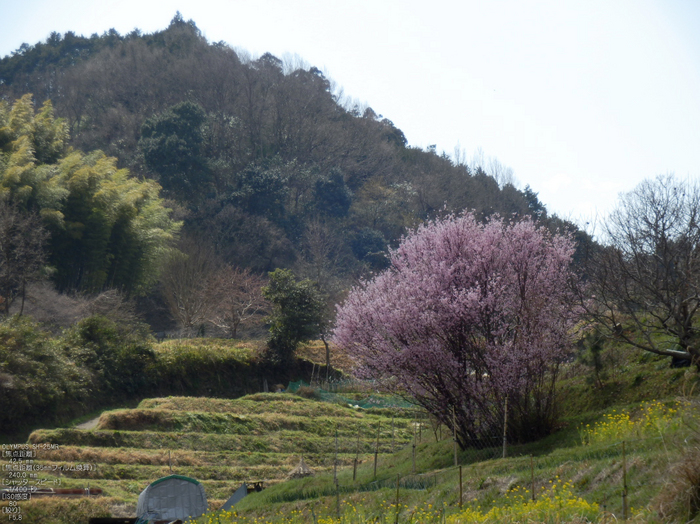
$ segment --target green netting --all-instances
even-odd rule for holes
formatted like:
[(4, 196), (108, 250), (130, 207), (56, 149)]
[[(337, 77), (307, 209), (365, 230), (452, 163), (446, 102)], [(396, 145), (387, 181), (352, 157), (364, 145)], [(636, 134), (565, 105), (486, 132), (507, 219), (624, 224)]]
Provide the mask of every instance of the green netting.
[(313, 389), (317, 397), (324, 401), (336, 403), (344, 403), (356, 408), (368, 409), (375, 408), (391, 408), (408, 409), (415, 408), (415, 405), (399, 397), (370, 394), (361, 399), (351, 398), (336, 391), (350, 388), (355, 382), (346, 382), (340, 381), (329, 384), (330, 389), (326, 389), (319, 387), (311, 387), (306, 381), (301, 380), (294, 382), (289, 382), (286, 392), (296, 393), (301, 387), (305, 387)]
[(296, 393), (299, 389), (301, 387), (307, 387), (310, 385), (309, 384), (302, 380), (295, 382), (290, 382), (286, 390), (287, 392)]

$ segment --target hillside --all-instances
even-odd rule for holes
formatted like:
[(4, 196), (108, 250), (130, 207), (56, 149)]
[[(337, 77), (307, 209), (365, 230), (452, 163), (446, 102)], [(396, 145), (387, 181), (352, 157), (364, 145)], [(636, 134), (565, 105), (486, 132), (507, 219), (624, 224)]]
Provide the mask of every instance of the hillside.
[[(532, 189), (518, 190), (500, 172), (453, 162), (448, 156), (407, 146), (406, 136), (390, 120), (367, 107), (354, 106), (339, 96), (337, 87), (314, 66), (286, 63), (268, 53), (254, 60), (222, 43), (208, 43), (194, 23), (176, 16), (167, 29), (149, 35), (135, 32), (122, 36), (114, 31), (88, 38), (69, 33), (51, 35), (47, 41), (27, 46), (0, 60), (0, 99), (10, 104), (30, 92), (37, 107), (50, 100), (56, 116), (65, 121), (70, 146), (85, 152), (100, 150), (139, 179), (156, 179), (175, 220), (184, 220), (183, 235), (194, 235), (226, 263), (260, 272), (286, 266), (317, 281), (329, 295), (336, 297), (360, 274), (386, 266), (385, 253), (409, 229), (428, 218), (474, 208), (482, 217), (496, 212), (504, 216), (533, 215), (555, 227), (576, 231), (573, 225), (549, 216)], [(84, 283), (60, 283), (61, 290), (88, 289)]]
[[(668, 361), (616, 346), (619, 360), (606, 364), (602, 388), (592, 385), (594, 370), (583, 362), (569, 363), (559, 387), (562, 417), (559, 431), (540, 441), (522, 445), (508, 444), (505, 459), (501, 435), (457, 453), (459, 467), (455, 467), (453, 443), (448, 428), (435, 426), (421, 411), (391, 406), (394, 401), (354, 382), (321, 400), (287, 393), (254, 394), (234, 400), (198, 397), (172, 397), (145, 399), (135, 408), (104, 412), (93, 430), (69, 428), (34, 431), (28, 442), (55, 448), (41, 451), (39, 464), (64, 466), (64, 472), (41, 475), (51, 482), (59, 478), (61, 487), (102, 488), (103, 496), (76, 502), (40, 499), (25, 506), (24, 513), (47, 519), (52, 512), (96, 514), (132, 515), (137, 494), (152, 480), (173, 473), (194, 477), (203, 483), (213, 511), (243, 482), (264, 482), (265, 490), (249, 495), (236, 506), (238, 517), (215, 513), (200, 522), (273, 522), (323, 522), (336, 514), (339, 494), (341, 517), (347, 522), (393, 521), (399, 479), (399, 521), (426, 522), (564, 522), (611, 522), (623, 518), (621, 491), (627, 486), (627, 516), (635, 522), (674, 522), (686, 507), (692, 517), (699, 506), (683, 497), (698, 459), (697, 376), (692, 370), (668, 368)], [(302, 458), (316, 475), (301, 479), (287, 479)], [(337, 448), (338, 491), (332, 479)], [(90, 464), (84, 471), (67, 471), (72, 464)], [(460, 468), (462, 477), (462, 511), (459, 504)], [(374, 450), (379, 452), (376, 477), (374, 471)], [(42, 522), (69, 522), (57, 517)], [(368, 403), (385, 407), (357, 408)], [(665, 506), (667, 521), (658, 515)]]

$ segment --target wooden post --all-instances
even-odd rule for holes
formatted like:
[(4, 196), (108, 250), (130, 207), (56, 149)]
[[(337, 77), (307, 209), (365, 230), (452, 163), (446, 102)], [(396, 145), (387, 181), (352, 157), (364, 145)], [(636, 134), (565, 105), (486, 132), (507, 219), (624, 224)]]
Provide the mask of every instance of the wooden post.
[(335, 438), (335, 446), (334, 467), (334, 481), (337, 486), (337, 466), (338, 462), (337, 458), (338, 452), (338, 430), (336, 427)]
[(399, 493), (400, 479), (400, 475), (397, 475), (396, 492), (396, 507), (395, 524), (398, 524), (399, 512), (400, 509), (399, 504)]
[(335, 441), (335, 448), (334, 471), (334, 480), (336, 491), (336, 502), (337, 518), (340, 519), (340, 506), (339, 489), (339, 485), (337, 475), (337, 466), (338, 462), (337, 458), (338, 452), (338, 430), (336, 426)]
[(353, 481), (357, 480), (356, 479), (356, 475), (357, 467), (359, 460), (360, 435), (360, 428), (358, 427), (357, 443), (356, 448), (356, 456), (354, 460), (353, 469)]
[(392, 413), (391, 428), (391, 452), (394, 453), (395, 451), (395, 429), (394, 420), (394, 416)]
[(377, 437), (375, 450), (374, 461), (374, 477), (376, 481), (377, 474), (377, 470), (378, 454), (379, 449), (380, 427), (380, 423), (378, 423), (377, 432)]
[(508, 411), (508, 398), (506, 397), (505, 401), (504, 416), (503, 439), (503, 450), (502, 457), (506, 459), (507, 451), (507, 433)]
[(340, 505), (339, 488), (337, 480), (336, 481), (336, 505), (337, 519), (340, 520)]
[(412, 472), (415, 476), (416, 472), (416, 432), (415, 427), (414, 425), (414, 430), (412, 450)]
[(463, 501), (463, 480), (462, 471), (462, 467), (460, 464), (459, 469), (459, 506), (460, 510), (462, 509)]
[(603, 506), (603, 513), (605, 514), (607, 511), (607, 495), (608, 494), (604, 495)]
[(622, 441), (622, 450), (623, 472), (623, 485), (622, 498), (623, 508), (622, 506), (623, 514), (623, 521), (627, 521), (627, 515), (628, 511), (627, 504), (627, 479), (626, 456), (626, 448), (625, 441)]
[(533, 455), (530, 455), (531, 475), (531, 483), (532, 497), (532, 501), (535, 501), (535, 491), (534, 470), (534, 462)]
[(330, 377), (331, 362), (330, 359), (330, 349), (329, 344), (324, 333), (322, 331), (321, 335), (321, 339), (324, 343), (326, 356), (326, 381), (329, 381)]
[(169, 449), (169, 468), (171, 475), (172, 473), (172, 469), (171, 456), (171, 452)]
[(456, 418), (455, 409), (453, 406), (452, 410), (453, 420), (453, 443), (454, 461), (454, 465), (457, 466), (458, 465), (457, 448), (456, 425)]

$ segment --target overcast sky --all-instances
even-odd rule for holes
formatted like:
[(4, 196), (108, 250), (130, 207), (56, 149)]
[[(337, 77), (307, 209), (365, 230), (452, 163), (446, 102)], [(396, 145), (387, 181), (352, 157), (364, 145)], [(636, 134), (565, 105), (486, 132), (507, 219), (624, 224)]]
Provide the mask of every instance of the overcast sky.
[(114, 28), (123, 35), (136, 28), (148, 33), (165, 28), (178, 10), (186, 20), (192, 19), (210, 41), (222, 41), (252, 54), (297, 55), (325, 72), (349, 96), (370, 106), (404, 131), (410, 145), (425, 148), (431, 144), (451, 155), (458, 144), (470, 159), (478, 149), (513, 169), (520, 188), (530, 185), (551, 212), (579, 221), (607, 212), (614, 204), (619, 192), (632, 190), (641, 180), (672, 172), (681, 177), (700, 177), (700, 2), (693, 0), (477, 1), (351, 0), (239, 0), (212, 1), (98, 0), (0, 0), (0, 55), (5, 56), (25, 42), (31, 44), (45, 40), (49, 33), (70, 31), (87, 36)]

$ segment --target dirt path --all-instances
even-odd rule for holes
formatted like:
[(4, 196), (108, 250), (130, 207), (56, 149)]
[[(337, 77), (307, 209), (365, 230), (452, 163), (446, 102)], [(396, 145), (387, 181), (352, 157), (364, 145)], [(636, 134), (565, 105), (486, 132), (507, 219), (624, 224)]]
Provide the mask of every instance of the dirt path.
[(97, 417), (75, 426), (76, 429), (82, 429), (87, 430), (94, 429), (97, 425), (99, 421), (100, 417), (101, 416), (97, 416)]

